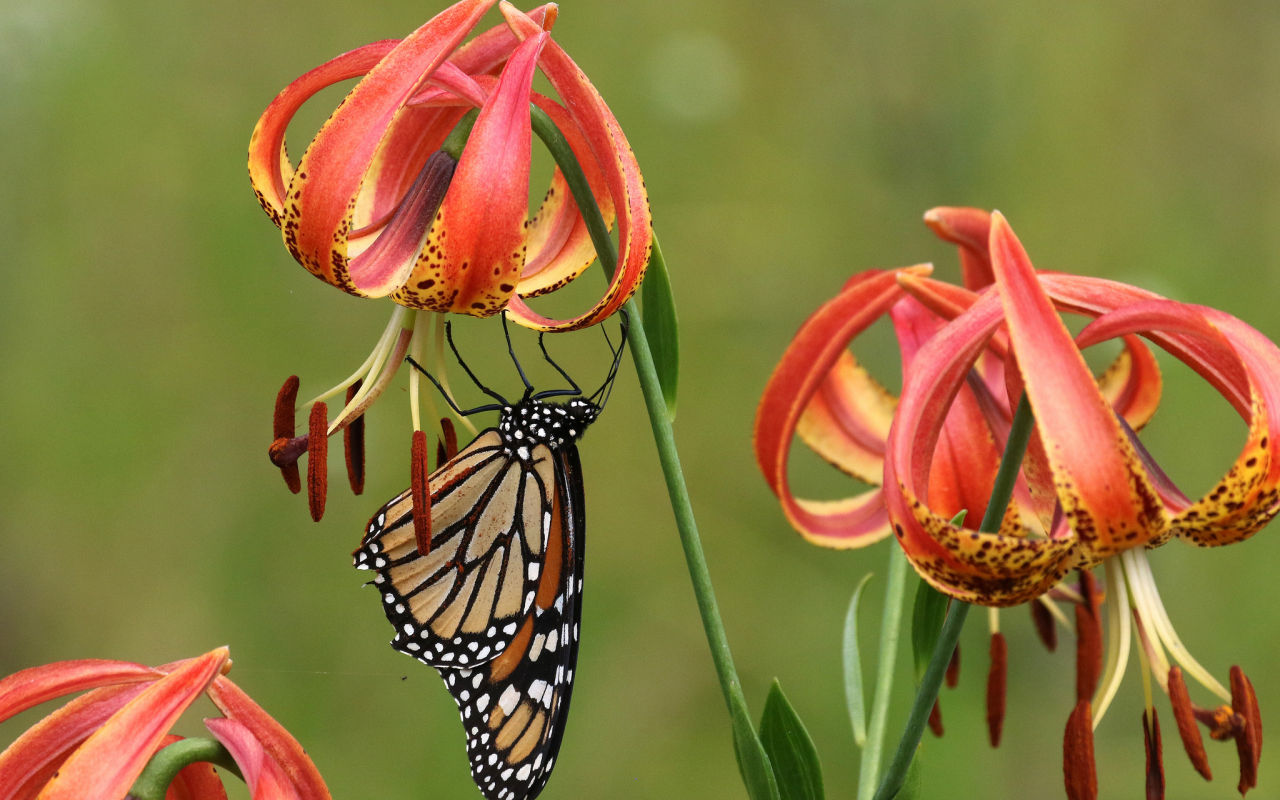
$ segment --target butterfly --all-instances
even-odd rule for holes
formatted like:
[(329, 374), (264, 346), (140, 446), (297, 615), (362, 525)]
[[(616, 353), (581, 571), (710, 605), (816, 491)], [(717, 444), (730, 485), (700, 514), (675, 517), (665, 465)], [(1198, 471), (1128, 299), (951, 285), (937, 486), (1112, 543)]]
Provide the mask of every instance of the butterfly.
[[(456, 351), (449, 326), (445, 329), (455, 356), (476, 385), (497, 403), (462, 411), (442, 388), (449, 405), (463, 417), (497, 410), (500, 419), (429, 476), (432, 533), (428, 553), (420, 556), (415, 539), (411, 490), (398, 495), (375, 513), (353, 558), (355, 567), (373, 571), (385, 614), (396, 630), (391, 647), (437, 669), (455, 700), (465, 729), (472, 778), (489, 800), (532, 800), (543, 790), (557, 758), (570, 703), (579, 642), (585, 525), (583, 480), (576, 443), (602, 411), (617, 373), (623, 348), (610, 346), (614, 359), (605, 382), (589, 398), (551, 358), (540, 335), (542, 355), (573, 387), (535, 392), (516, 359), (508, 331), (507, 346), (526, 389), (515, 404), (481, 384)], [(625, 343), (629, 321), (623, 313), (622, 338)], [(548, 402), (551, 397), (570, 397), (567, 402)], [(409, 358), (439, 388), (437, 380)]]

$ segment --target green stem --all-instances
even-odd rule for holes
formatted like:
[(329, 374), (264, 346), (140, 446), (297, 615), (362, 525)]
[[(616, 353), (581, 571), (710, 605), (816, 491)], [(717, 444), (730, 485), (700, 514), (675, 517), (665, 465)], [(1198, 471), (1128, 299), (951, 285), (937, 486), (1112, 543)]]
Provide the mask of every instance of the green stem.
[(866, 742), (862, 751), (857, 800), (869, 800), (874, 793), (878, 782), (890, 697), (894, 679), (894, 672), (903, 610), (908, 562), (902, 549), (896, 542), (891, 542), (889, 548), (888, 583), (886, 589), (880, 634), (879, 657), (875, 690)]
[(479, 110), (473, 108), (464, 115), (448, 136), (440, 149), (450, 155), (453, 159), (455, 164), (460, 160), (464, 149), (478, 116)]
[(243, 781), (243, 776), (229, 751), (218, 741), (207, 738), (185, 738), (156, 752), (133, 785), (128, 796), (129, 800), (164, 800), (168, 787), (183, 768), (198, 762), (208, 762), (227, 770)]
[[(966, 602), (954, 601), (945, 621), (924, 677), (918, 690), (903, 734), (890, 767), (875, 796), (875, 800), (890, 800), (895, 797), (902, 786), (921, 739), (927, 718), (936, 700), (944, 675), (971, 606)], [(979, 531), (991, 533), (998, 530), (1012, 497), (1013, 490), (1034, 423), (1034, 418), (1025, 392), (1014, 415), (1003, 456)]]
[[(703, 625), (726, 703), (732, 714), (735, 697), (742, 703), (742, 693), (719, 612), (683, 474), (663, 394), (643, 324), (635, 302), (631, 299), (625, 307), (630, 316), (629, 343), (653, 431), (658, 453)], [(612, 279), (618, 260), (617, 250), (580, 166), (562, 133), (546, 113), (531, 104), (531, 119), (533, 130), (548, 148), (564, 176), (591, 235), (599, 260), (607, 275)]]

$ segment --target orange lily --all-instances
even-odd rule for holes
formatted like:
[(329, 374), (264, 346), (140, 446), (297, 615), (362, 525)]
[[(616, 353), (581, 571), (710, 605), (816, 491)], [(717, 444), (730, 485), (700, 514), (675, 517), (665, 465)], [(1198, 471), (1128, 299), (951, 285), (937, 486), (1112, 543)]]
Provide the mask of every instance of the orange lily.
[[(324, 439), (355, 424), (356, 432), (344, 435), (351, 485), (358, 495), (363, 487), (362, 415), (388, 385), (407, 354), (421, 355), (427, 335), (426, 313), (455, 313), (484, 317), (504, 311), (517, 323), (543, 331), (570, 331), (600, 323), (617, 311), (637, 291), (647, 266), (651, 244), (651, 221), (643, 178), (620, 125), (583, 72), (550, 36), (559, 8), (550, 3), (526, 14), (502, 1), (504, 22), (462, 43), (497, 0), (461, 0), (404, 39), (375, 42), (332, 59), (294, 81), (266, 108), (250, 140), (249, 171), (256, 195), (295, 258), (315, 276), (352, 295), (374, 298), (389, 297), (399, 306), (370, 358), (346, 382), (297, 407), (295, 378), (282, 389), (270, 455), (294, 493), (302, 489), (296, 461), (310, 449), (307, 483), (312, 515), (321, 518), (327, 486)], [(595, 247), (559, 167), (535, 217), (527, 218), (531, 150), (531, 103), (547, 114), (564, 135), (581, 166), (608, 226), (618, 223), (619, 259), (604, 295), (588, 311), (569, 319), (552, 319), (535, 312), (524, 300), (557, 290), (578, 277), (596, 258)], [(284, 133), (295, 112), (320, 89), (352, 77), (362, 77), (312, 141), (295, 169), (287, 154)], [(560, 97), (558, 101), (531, 90), (535, 69), (540, 69)], [(324, 400), (350, 388), (343, 411), (330, 423)], [(295, 436), (293, 412), (312, 412), (306, 436)], [(436, 319), (437, 353), (443, 320)], [(421, 431), (414, 399), (414, 431)]]
[[(227, 648), (219, 648), (199, 657), (154, 668), (128, 662), (97, 660), (66, 661), (23, 670), (0, 681), (0, 721), (54, 698), (81, 691), (88, 691), (47, 716), (0, 753), (0, 800), (115, 800), (127, 794), (156, 752), (183, 739), (167, 732), (193, 701), (206, 693), (225, 716), (205, 723), (228, 749), (249, 786), (253, 800), (329, 800), (330, 795), (313, 763), (294, 739), (223, 674), (232, 667)], [(168, 797), (177, 800), (225, 800), (226, 793), (211, 763), (197, 762), (181, 768), (168, 789)]]

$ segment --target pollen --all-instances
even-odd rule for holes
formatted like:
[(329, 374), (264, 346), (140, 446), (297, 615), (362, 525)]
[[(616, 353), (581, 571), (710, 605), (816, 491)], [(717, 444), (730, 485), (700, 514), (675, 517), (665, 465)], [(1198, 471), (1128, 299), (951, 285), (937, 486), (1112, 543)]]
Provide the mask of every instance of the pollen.
[(420, 430), (413, 432), (411, 456), (411, 495), (413, 510), (414, 534), (419, 555), (426, 556), (431, 550), (431, 500), (428, 476), (429, 472), (427, 461), (427, 442), (425, 433)]
[[(362, 495), (365, 478), (365, 423), (363, 413), (350, 423), (343, 431), (344, 452), (350, 486), (355, 495)], [(362, 381), (358, 380), (346, 391), (346, 405), (350, 404), (362, 386)]]
[(294, 412), (300, 383), (298, 376), (292, 374), (284, 383), (277, 396), (273, 419), (273, 441), (269, 454), (273, 462), (279, 466), (283, 477), (291, 492), (298, 494), (302, 488), (296, 458), (284, 464), (277, 461), (277, 453), (281, 450), (295, 437), (296, 425)]
[(995, 632), (991, 637), (989, 656), (991, 661), (988, 675), (986, 699), (986, 716), (991, 747), (997, 748), (1001, 740), (1006, 708), (1007, 684), (1007, 643), (1003, 633)]
[(308, 444), (309, 450), (307, 477), (308, 497), (310, 513), (314, 521), (319, 522), (323, 516), (326, 504), (328, 471), (327, 464), (327, 405), (323, 402), (316, 402), (310, 411)]

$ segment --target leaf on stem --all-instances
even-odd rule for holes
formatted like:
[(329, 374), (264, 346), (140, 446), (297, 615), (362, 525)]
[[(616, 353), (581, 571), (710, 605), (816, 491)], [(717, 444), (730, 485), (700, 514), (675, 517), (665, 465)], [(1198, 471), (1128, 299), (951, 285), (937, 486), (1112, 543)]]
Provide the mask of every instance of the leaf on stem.
[(642, 302), (642, 318), (665, 403), (669, 422), (674, 422), (676, 416), (679, 367), (678, 325), (674, 297), (664, 259), (656, 235), (653, 239), (651, 255), (641, 288)]
[(761, 721), (760, 738), (771, 764), (781, 800), (825, 800), (821, 768), (816, 747), (796, 712), (782, 692), (779, 681), (775, 679), (770, 689)]
[(912, 644), (916, 684), (920, 684), (929, 665), (947, 613), (949, 598), (922, 580), (919, 584), (913, 609), (912, 632)]
[(778, 787), (769, 758), (752, 724), (749, 711), (739, 688), (735, 684), (730, 692), (731, 719), (734, 738), (734, 748), (741, 776), (752, 800), (781, 800)]
[(914, 800), (919, 796), (922, 786), (922, 747), (918, 747), (906, 774), (902, 787), (895, 796), (893, 800)]
[(847, 705), (853, 729), (855, 742), (860, 749), (864, 746), (867, 736), (863, 679), (858, 641), (857, 615), (862, 591), (874, 574), (869, 572), (859, 583), (854, 592), (845, 620), (843, 640), (843, 662), (844, 682)]

